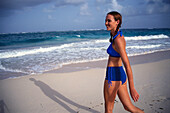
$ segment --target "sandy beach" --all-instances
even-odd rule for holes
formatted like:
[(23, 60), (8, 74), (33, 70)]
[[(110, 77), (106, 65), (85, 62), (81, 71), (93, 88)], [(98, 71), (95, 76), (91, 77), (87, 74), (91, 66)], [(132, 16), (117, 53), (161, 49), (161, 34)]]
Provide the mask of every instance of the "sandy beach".
[[(0, 113), (104, 113), (103, 87), (105, 75), (105, 68), (107, 63), (106, 59), (102, 61), (92, 62), (75, 64), (67, 65), (60, 69), (47, 72), (42, 74), (36, 75), (31, 75), (15, 78), (0, 80)], [(133, 75), (134, 73), (135, 86), (140, 96), (139, 102), (134, 103), (138, 108), (144, 109), (145, 113), (170, 113), (169, 105), (170, 107), (170, 85), (168, 85), (170, 78), (170, 51), (162, 51), (144, 55), (134, 56), (129, 58), (132, 65)], [(113, 113), (126, 113), (126, 112), (117, 96), (116, 99)]]

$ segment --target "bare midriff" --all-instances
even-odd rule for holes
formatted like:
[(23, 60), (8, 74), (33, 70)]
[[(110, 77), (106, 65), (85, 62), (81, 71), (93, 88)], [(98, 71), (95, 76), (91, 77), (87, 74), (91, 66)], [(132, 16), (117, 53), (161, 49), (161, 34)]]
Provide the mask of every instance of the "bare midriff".
[(113, 57), (109, 56), (107, 67), (118, 67), (122, 66), (122, 62), (121, 57)]

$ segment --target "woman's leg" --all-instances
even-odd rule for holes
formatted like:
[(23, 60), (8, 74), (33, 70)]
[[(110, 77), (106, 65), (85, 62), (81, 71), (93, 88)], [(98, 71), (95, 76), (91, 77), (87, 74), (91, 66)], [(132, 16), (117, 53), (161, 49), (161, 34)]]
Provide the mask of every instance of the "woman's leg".
[(127, 83), (124, 83), (124, 84), (120, 86), (117, 92), (119, 98), (123, 105), (125, 109), (126, 110), (133, 113), (145, 113), (143, 111), (133, 105), (130, 99), (127, 88)]
[[(112, 113), (114, 105), (114, 101), (117, 93), (117, 91), (120, 85), (120, 81), (112, 81), (112, 85), (109, 84), (108, 85), (108, 80), (105, 80), (104, 85), (104, 93), (105, 107), (105, 113)], [(108, 86), (110, 85), (110, 87)]]

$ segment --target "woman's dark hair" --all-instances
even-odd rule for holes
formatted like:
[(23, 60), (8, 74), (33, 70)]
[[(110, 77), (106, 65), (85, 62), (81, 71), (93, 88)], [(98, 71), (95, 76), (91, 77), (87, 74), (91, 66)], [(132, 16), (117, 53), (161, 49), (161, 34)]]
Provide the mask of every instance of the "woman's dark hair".
[[(108, 15), (112, 15), (114, 17), (115, 21), (119, 20), (119, 23), (114, 34), (116, 35), (118, 31), (121, 26), (122, 22), (122, 18), (121, 14), (116, 11), (112, 11), (106, 14)], [(111, 35), (110, 42), (113, 42), (112, 36), (113, 37), (111, 33), (109, 34)]]

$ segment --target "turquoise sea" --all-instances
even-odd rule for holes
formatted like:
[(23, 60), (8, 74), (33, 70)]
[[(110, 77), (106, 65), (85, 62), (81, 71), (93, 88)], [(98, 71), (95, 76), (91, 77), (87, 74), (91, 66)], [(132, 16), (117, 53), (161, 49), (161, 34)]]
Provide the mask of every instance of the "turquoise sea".
[[(104, 59), (107, 59), (108, 55), (106, 51), (107, 47), (109, 46), (109, 42), (110, 34), (107, 30), (81, 30), (79, 31), (64, 31), (42, 32), (16, 33), (0, 34), (0, 79), (5, 79), (11, 77), (26, 75), (43, 73), (44, 72), (55, 69), (60, 68), (64, 65), (74, 63), (84, 62), (91, 61), (96, 61)], [(158, 51), (169, 50), (170, 48), (170, 29), (122, 29), (123, 34), (125, 38), (127, 45), (126, 49), (128, 54), (128, 56), (132, 56), (151, 53)]]

